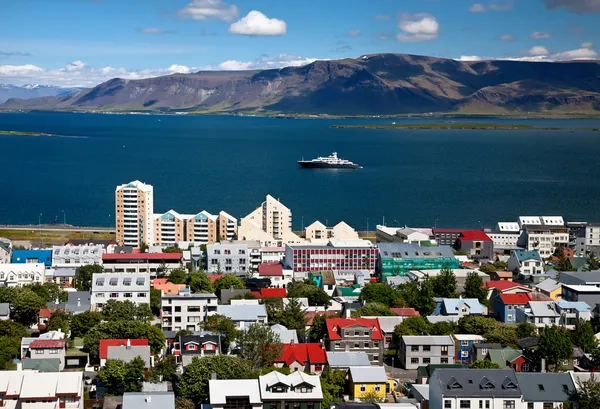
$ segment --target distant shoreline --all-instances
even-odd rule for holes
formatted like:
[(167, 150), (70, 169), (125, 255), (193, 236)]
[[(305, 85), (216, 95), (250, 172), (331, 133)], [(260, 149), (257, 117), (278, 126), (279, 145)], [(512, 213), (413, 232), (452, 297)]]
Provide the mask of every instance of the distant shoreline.
[(562, 130), (579, 131), (600, 131), (600, 128), (576, 128), (554, 127), (538, 127), (530, 125), (505, 124), (479, 124), (451, 123), (449, 124), (373, 124), (351, 125), (331, 125), (330, 128), (349, 129), (393, 129), (416, 130), (509, 130), (531, 130), (558, 131)]
[(75, 139), (85, 139), (89, 137), (85, 136), (72, 136), (55, 134), (39, 132), (15, 131), (0, 130), (0, 135), (15, 136), (23, 136), (46, 137), (70, 138)]

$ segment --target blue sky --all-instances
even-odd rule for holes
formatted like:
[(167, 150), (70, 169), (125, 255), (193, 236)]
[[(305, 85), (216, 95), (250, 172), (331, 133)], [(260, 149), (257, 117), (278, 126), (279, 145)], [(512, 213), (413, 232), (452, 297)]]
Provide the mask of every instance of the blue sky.
[(579, 58), (599, 58), (593, 42), (600, 42), (600, 0), (248, 0), (0, 0), (0, 83), (24, 84), (32, 82), (62, 85), (92, 85), (113, 77), (138, 78), (175, 72), (189, 72), (202, 69), (235, 69), (264, 68), (303, 64), (316, 59), (339, 59), (373, 53), (408, 53), (450, 58), (515, 58), (529, 60), (565, 60)]

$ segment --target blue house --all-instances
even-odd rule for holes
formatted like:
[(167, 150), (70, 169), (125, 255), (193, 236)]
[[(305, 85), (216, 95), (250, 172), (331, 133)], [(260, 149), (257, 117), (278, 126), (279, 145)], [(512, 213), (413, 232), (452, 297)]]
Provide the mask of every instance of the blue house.
[(52, 264), (52, 250), (48, 249), (49, 250), (14, 250), (12, 254), (11, 263), (15, 264), (36, 263), (44, 264), (46, 267), (50, 267)]
[(514, 294), (500, 294), (496, 297), (494, 306), (498, 321), (508, 324), (517, 324), (517, 318), (516, 309), (519, 307), (523, 307), (529, 303), (529, 301), (535, 301), (533, 298), (532, 293), (518, 293)]
[(433, 315), (452, 316), (457, 316), (461, 317), (467, 315), (487, 315), (488, 311), (487, 307), (481, 304), (478, 299), (464, 298), (435, 298), (436, 304), (436, 309)]
[(480, 343), (484, 341), (483, 337), (479, 335), (465, 334), (454, 334), (453, 337), (455, 341), (455, 349), (456, 353), (455, 360), (456, 363), (460, 363), (462, 362), (467, 363), (473, 361), (477, 359), (470, 360), (471, 348), (473, 344)]

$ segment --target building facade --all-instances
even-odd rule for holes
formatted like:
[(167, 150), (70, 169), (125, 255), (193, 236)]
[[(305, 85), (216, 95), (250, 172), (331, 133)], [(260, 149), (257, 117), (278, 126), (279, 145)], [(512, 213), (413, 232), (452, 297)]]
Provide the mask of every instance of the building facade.
[(261, 397), (263, 404), (263, 409), (321, 409), (323, 394), (322, 394), (320, 377), (317, 375), (311, 375), (297, 371), (289, 375), (284, 375), (276, 371), (273, 371), (265, 375), (259, 377), (259, 381)]
[(159, 214), (153, 215), (154, 231), (154, 235), (153, 244), (160, 246), (173, 246), (178, 242), (184, 241), (186, 239), (185, 232), (185, 228), (188, 216), (179, 214), (173, 210), (170, 210), (163, 214)]
[(104, 272), (109, 273), (149, 273), (153, 278), (159, 273), (167, 274), (174, 269), (181, 268), (182, 253), (138, 253), (124, 254), (114, 253), (112, 254), (103, 254), (102, 258), (104, 267)]
[(67, 268), (71, 267), (73, 268), (80, 267), (85, 265), (102, 264), (103, 247), (100, 245), (92, 245), (72, 246), (69, 245), (65, 246), (53, 246), (52, 253), (52, 267), (57, 268), (65, 267)]
[(361, 351), (365, 352), (373, 365), (383, 365), (383, 357), (384, 335), (377, 319), (357, 318), (332, 318), (326, 320), (327, 329), (326, 344), (327, 351), (338, 352), (356, 352)]
[(216, 295), (203, 293), (193, 294), (188, 289), (180, 290), (178, 294), (163, 294), (161, 298), (161, 328), (165, 331), (173, 331), (188, 330), (193, 332), (200, 330), (207, 316), (212, 315), (217, 311), (218, 300)]
[(597, 257), (600, 257), (600, 223), (591, 223), (586, 226), (585, 233), (585, 250), (586, 254), (593, 254)]
[(222, 272), (229, 273), (236, 273), (237, 275), (244, 276), (256, 271), (261, 261), (260, 243), (255, 241), (234, 241), (214, 243), (207, 246), (207, 271), (210, 273)]
[(150, 304), (150, 273), (103, 273), (101, 274), (94, 274), (92, 281), (91, 299), (90, 301), (92, 309), (97, 311), (101, 310), (103, 305), (110, 300), (123, 301), (130, 301), (136, 304)]
[(19, 287), (37, 283), (42, 284), (45, 280), (45, 268), (44, 264), (36, 263), (28, 263), (26, 264), (0, 264), (0, 286), (5, 287)]
[(377, 260), (378, 250), (371, 242), (363, 240), (354, 240), (350, 241), (331, 241), (327, 244), (322, 245), (308, 244), (290, 244), (286, 245), (285, 264), (295, 272), (317, 272), (325, 270), (331, 271), (342, 270), (365, 270), (374, 271), (376, 266)]
[(143, 183), (139, 181), (134, 181), (127, 184), (117, 186), (115, 193), (116, 205), (116, 237), (118, 244), (139, 247), (141, 244), (152, 245), (154, 240), (154, 221), (153, 217), (154, 213), (153, 188), (151, 185)]
[(426, 246), (422, 247), (414, 243), (380, 243), (378, 246), (379, 250), (377, 272), (384, 278), (390, 276), (404, 276), (409, 270), (431, 270), (440, 269), (447, 267), (454, 270), (460, 268), (460, 261), (454, 257), (452, 249), (449, 245), (437, 246), (430, 247)]
[(33, 371), (18, 371), (0, 371), (0, 394), (3, 398), (2, 406), (7, 409), (37, 409), (41, 408), (84, 409), (84, 382), (81, 372), (56, 372), (40, 373)]
[(408, 369), (417, 369), (419, 366), (433, 364), (454, 364), (455, 356), (455, 344), (452, 336), (403, 336), (399, 348), (399, 352), (400, 362), (403, 368)]

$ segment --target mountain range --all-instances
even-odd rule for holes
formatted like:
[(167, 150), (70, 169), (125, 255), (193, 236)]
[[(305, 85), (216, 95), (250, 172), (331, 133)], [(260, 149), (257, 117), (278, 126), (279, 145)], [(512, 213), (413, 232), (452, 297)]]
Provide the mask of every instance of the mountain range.
[(525, 113), (529, 112), (598, 114), (600, 110), (600, 61), (532, 62), (499, 60), (481, 61), (462, 61), (422, 56), (398, 54), (374, 54), (352, 59), (317, 61), (301, 67), (246, 71), (204, 71), (188, 74), (178, 74), (137, 80), (113, 79), (91, 88), (64, 95), (27, 99), (10, 99), (0, 106), (4, 110), (42, 110), (183, 111), (203, 113), (277, 113), (300, 114), (375, 115), (437, 112), (478, 113)]
[(27, 99), (49, 96), (62, 96), (84, 89), (82, 88), (63, 88), (49, 85), (31, 84), (20, 86), (9, 84), (0, 84), (0, 104), (12, 98)]

